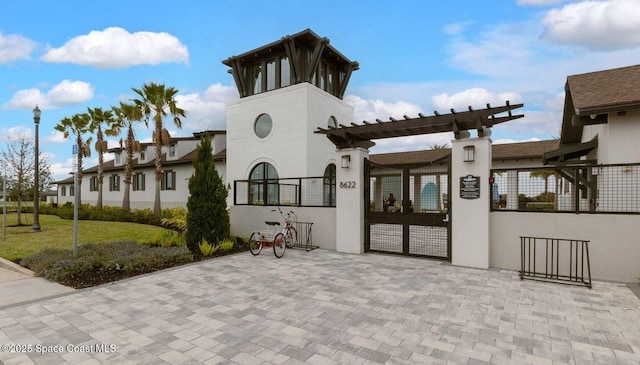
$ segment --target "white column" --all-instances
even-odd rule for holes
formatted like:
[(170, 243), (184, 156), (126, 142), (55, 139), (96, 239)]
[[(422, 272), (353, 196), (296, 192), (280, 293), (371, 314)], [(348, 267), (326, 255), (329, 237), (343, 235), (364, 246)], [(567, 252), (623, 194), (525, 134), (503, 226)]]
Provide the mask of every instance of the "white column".
[[(489, 205), (491, 194), (489, 179), (491, 160), (491, 141), (487, 136), (478, 138), (470, 138), (452, 141), (452, 170), (451, 174), (452, 182), (452, 205), (451, 209), (452, 229), (452, 265), (482, 268), (489, 268)], [(479, 197), (470, 199), (475, 194), (463, 190), (466, 182), (469, 189), (473, 178), (477, 178), (479, 189)], [(464, 147), (473, 147), (474, 151), (473, 161), (464, 161)], [(461, 184), (461, 179), (470, 178)]]
[[(365, 184), (364, 179), (364, 174), (365, 158), (368, 158), (369, 154), (368, 150), (363, 148), (350, 148), (337, 150), (337, 179), (336, 183), (337, 187), (336, 202), (336, 252), (355, 253), (359, 254), (364, 252), (364, 208), (365, 204), (364, 189)], [(349, 162), (347, 168), (345, 161), (347, 155)], [(366, 202), (370, 201), (367, 196)]]

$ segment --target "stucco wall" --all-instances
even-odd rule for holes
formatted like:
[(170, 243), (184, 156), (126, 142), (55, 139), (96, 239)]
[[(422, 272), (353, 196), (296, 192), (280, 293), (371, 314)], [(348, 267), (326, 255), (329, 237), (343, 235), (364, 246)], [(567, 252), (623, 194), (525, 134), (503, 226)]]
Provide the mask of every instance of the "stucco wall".
[(640, 227), (638, 215), (575, 214), (553, 213), (497, 212), (490, 212), (490, 267), (516, 270), (520, 270), (520, 236), (560, 238), (590, 240), (589, 247), (592, 278), (596, 280), (603, 280), (629, 282), (635, 282), (640, 275)]
[[(597, 157), (598, 163), (605, 164), (628, 163), (635, 163), (640, 161), (640, 150), (638, 147), (638, 136), (640, 133), (640, 110), (632, 110), (620, 115), (613, 113), (609, 113), (608, 118), (608, 123), (599, 125), (585, 126), (583, 131), (582, 142), (587, 142), (597, 135), (598, 139)], [(595, 153), (588, 158), (595, 158)]]
[[(162, 209), (171, 208), (178, 206), (185, 207), (189, 196), (188, 181), (194, 171), (192, 164), (184, 164), (180, 165), (165, 165), (164, 170), (172, 170), (176, 172), (176, 190), (161, 190), (161, 205)], [(145, 175), (145, 190), (133, 191), (133, 184), (130, 189), (130, 203), (131, 209), (152, 209), (154, 205), (156, 183), (155, 178), (154, 168), (150, 167), (142, 170), (138, 169), (133, 172), (143, 172)], [(103, 206), (122, 206), (125, 186), (124, 181), (124, 173), (121, 169), (120, 171), (106, 171), (104, 175), (103, 188)], [(84, 174), (81, 194), (82, 204), (86, 204), (95, 205), (97, 201), (98, 191), (89, 191), (89, 185), (90, 177), (97, 174)], [(109, 177), (113, 174), (118, 174), (120, 177), (120, 190), (116, 191), (109, 191)], [(225, 176), (226, 162), (216, 162), (216, 168), (225, 186), (228, 185)], [(69, 195), (69, 190), (72, 184), (67, 186), (66, 191), (66, 196), (60, 196), (60, 186), (58, 190), (58, 202), (61, 204), (74, 201), (74, 197)]]
[[(336, 208), (288, 207), (280, 207), (285, 212), (292, 210), (297, 214), (298, 221), (303, 222), (312, 222), (312, 245), (325, 249), (336, 250), (336, 231), (335, 227), (336, 221)], [(231, 209), (231, 234), (248, 238), (253, 231), (267, 229), (264, 222), (268, 220), (274, 220), (282, 222), (282, 218), (278, 212), (270, 211), (277, 208), (272, 206), (233, 206)]]
[[(327, 128), (327, 122), (330, 116), (335, 116), (339, 123), (350, 123), (353, 118), (353, 107), (307, 83), (303, 83), (240, 99), (229, 104), (227, 108), (227, 176), (229, 181), (248, 179), (251, 169), (260, 162), (268, 162), (274, 166), (280, 178), (322, 176), (328, 162), (335, 159), (335, 146), (324, 136), (313, 133), (319, 127)], [(254, 132), (254, 122), (262, 112), (270, 115), (273, 123), (271, 133), (262, 139), (257, 137)]]

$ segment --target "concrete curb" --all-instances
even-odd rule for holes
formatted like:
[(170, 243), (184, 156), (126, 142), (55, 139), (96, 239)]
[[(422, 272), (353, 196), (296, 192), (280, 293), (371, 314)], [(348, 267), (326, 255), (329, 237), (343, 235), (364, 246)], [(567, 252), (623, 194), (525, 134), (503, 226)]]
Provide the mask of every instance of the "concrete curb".
[(34, 272), (17, 264), (5, 259), (1, 257), (0, 258), (0, 268), (4, 268), (22, 274), (30, 276), (36, 276)]

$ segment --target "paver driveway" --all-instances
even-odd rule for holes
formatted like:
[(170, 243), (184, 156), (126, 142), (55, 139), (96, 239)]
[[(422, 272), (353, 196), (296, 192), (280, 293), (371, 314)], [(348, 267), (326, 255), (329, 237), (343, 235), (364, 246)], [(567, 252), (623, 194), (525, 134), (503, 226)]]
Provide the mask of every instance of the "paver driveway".
[[(6, 364), (95, 364), (197, 364), (232, 363), (247, 364), (376, 364), (380, 363), (459, 364), (615, 364), (640, 364), (640, 301), (625, 285), (595, 282), (594, 289), (518, 280), (517, 273), (454, 267), (437, 261), (376, 254), (352, 255), (322, 250), (310, 251), (288, 250), (283, 259), (276, 259), (268, 250), (256, 257), (245, 253), (173, 269), (33, 303), (0, 309), (0, 361)], [(6, 350), (19, 350), (27, 353), (11, 353)]]

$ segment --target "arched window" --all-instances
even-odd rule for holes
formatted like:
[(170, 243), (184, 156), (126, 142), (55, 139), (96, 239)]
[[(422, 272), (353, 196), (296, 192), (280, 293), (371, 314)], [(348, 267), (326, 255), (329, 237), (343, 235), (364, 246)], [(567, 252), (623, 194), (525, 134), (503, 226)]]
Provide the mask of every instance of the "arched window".
[(278, 174), (275, 168), (270, 164), (266, 162), (263, 162), (256, 165), (251, 171), (249, 178), (249, 200), (251, 204), (258, 205), (277, 205), (279, 202), (279, 191)]
[(330, 116), (328, 120), (328, 127), (331, 128), (337, 128), (338, 126), (337, 120), (334, 116)]
[(323, 206), (336, 206), (336, 164), (329, 164), (325, 170), (323, 177)]

